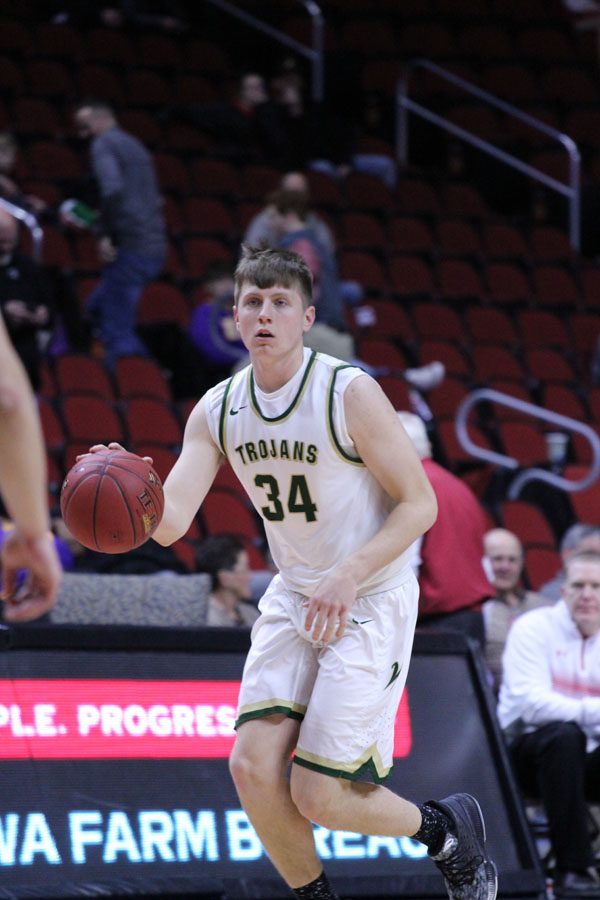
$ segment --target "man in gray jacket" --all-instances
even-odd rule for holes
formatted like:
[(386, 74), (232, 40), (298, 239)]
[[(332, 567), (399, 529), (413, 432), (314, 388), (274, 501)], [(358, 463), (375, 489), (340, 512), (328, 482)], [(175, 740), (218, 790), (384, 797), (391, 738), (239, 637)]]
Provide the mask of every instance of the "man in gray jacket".
[(166, 228), (161, 208), (161, 199), (151, 156), (139, 140), (120, 128), (111, 107), (105, 101), (89, 100), (80, 104), (75, 111), (75, 123), (80, 137), (91, 139), (91, 162), (100, 197), (99, 255), (105, 266), (99, 283), (86, 302), (86, 310), (104, 347), (107, 364), (112, 367), (117, 357), (130, 354), (144, 354), (148, 352), (136, 332), (137, 307), (144, 286), (159, 274), (164, 264), (167, 246)]

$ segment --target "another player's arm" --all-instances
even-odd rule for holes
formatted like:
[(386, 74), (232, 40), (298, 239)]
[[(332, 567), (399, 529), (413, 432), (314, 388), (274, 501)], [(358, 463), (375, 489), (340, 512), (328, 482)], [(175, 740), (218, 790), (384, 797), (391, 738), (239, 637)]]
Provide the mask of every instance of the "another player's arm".
[(186, 425), (181, 453), (164, 483), (165, 508), (161, 521), (153, 535), (153, 539), (165, 546), (173, 543), (185, 534), (212, 484), (223, 459), (222, 453), (213, 440), (208, 427), (205, 408), (206, 398), (202, 398), (190, 414)]
[[(5, 616), (11, 621), (23, 621), (35, 618), (49, 610), (55, 602), (61, 576), (61, 569), (49, 528), (46, 459), (42, 433), (34, 398), (24, 369), (10, 341), (3, 321), (0, 315), (0, 489), (8, 512), (15, 525), (3, 548), (0, 560), (4, 580)], [(28, 570), (27, 580), (18, 597), (14, 596), (18, 571), (23, 568)]]
[(355, 378), (347, 388), (344, 398), (347, 429), (362, 460), (390, 497), (395, 501), (395, 505), (379, 531), (363, 546), (349, 556), (319, 584), (310, 601), (305, 627), (313, 632), (313, 636), (327, 641), (343, 633), (348, 612), (357, 595), (358, 586), (398, 557), (434, 523), (437, 512), (436, 498), (420, 461), (393, 408), (378, 384), (368, 376)]

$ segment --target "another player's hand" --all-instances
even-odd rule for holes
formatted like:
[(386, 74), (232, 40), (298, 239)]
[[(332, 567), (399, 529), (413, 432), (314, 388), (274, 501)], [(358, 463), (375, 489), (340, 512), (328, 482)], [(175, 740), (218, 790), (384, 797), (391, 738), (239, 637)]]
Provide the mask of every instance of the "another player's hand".
[[(0, 554), (3, 582), (2, 598), (5, 602), (4, 615), (5, 620), (11, 622), (23, 622), (35, 619), (48, 612), (54, 606), (62, 576), (62, 570), (51, 533), (37, 538), (28, 538), (16, 527), (7, 537)], [(21, 586), (17, 586), (18, 572), (26, 571), (26, 580)]]
[(312, 631), (311, 639), (327, 644), (334, 638), (341, 637), (346, 627), (348, 613), (356, 599), (357, 591), (357, 585), (355, 580), (352, 576), (337, 569), (332, 572), (321, 581), (307, 605), (307, 615), (305, 621), (305, 631)]

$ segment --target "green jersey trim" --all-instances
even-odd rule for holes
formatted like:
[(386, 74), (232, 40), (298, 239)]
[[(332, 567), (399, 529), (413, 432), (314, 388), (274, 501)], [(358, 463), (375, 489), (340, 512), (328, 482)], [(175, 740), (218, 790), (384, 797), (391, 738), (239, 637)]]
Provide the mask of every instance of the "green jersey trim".
[(335, 383), (338, 373), (343, 370), (356, 367), (349, 365), (342, 365), (333, 370), (328, 391), (327, 412), (327, 427), (329, 436), (334, 449), (343, 460), (357, 466), (365, 467), (361, 457), (353, 457), (346, 452), (341, 445), (335, 431), (333, 416), (334, 396)]
[(317, 354), (313, 351), (308, 362), (296, 395), (289, 406), (280, 416), (270, 417), (265, 416), (261, 410), (256, 397), (254, 380), (252, 368), (250, 368), (248, 379), (248, 391), (252, 407), (255, 413), (265, 422), (269, 424), (279, 423), (285, 421), (291, 414), (300, 402), (307, 386), (309, 377), (313, 369)]
[(225, 427), (227, 408), (227, 403), (228, 397), (233, 381), (233, 375), (228, 381), (223, 396), (219, 422), (219, 430), (218, 435), (220, 448), (224, 456), (226, 456), (226, 427)]

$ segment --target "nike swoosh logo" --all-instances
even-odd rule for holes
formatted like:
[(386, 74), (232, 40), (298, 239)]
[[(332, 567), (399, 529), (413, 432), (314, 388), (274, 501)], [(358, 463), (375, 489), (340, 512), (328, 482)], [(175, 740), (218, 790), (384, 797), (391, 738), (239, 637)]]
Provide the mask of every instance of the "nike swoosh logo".
[(375, 620), (372, 619), (362, 620), (357, 620), (354, 618), (350, 620), (355, 624), (360, 625), (366, 624)]
[(401, 667), (397, 661), (392, 664), (392, 674), (389, 680), (384, 689), (384, 690), (388, 688), (399, 676), (401, 671)]
[(237, 409), (231, 409), (230, 411), (230, 415), (232, 416), (237, 415), (240, 410), (247, 408), (245, 405), (243, 406), (241, 406)]

